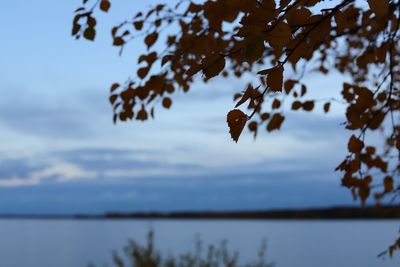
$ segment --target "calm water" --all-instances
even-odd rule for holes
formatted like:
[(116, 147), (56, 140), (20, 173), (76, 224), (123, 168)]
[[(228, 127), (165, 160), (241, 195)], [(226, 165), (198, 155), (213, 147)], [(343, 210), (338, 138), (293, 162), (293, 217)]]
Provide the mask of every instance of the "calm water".
[(129, 238), (133, 238), (138, 241), (143, 242), (149, 228), (154, 229), (156, 246), (163, 252), (173, 254), (187, 251), (193, 248), (196, 235), (200, 235), (204, 243), (214, 243), (227, 238), (229, 249), (240, 251), (240, 258), (244, 261), (254, 259), (263, 237), (268, 239), (267, 259), (275, 261), (278, 267), (351, 267), (400, 266), (400, 255), (396, 255), (393, 259), (384, 260), (376, 258), (377, 254), (387, 247), (396, 237), (400, 225), (399, 221), (251, 221), (203, 220), (199, 221), (161, 220), (87, 221), (65, 220), (20, 220), (2, 219), (0, 223), (0, 267), (85, 267), (90, 260), (100, 266), (111, 261), (111, 250), (120, 250)]

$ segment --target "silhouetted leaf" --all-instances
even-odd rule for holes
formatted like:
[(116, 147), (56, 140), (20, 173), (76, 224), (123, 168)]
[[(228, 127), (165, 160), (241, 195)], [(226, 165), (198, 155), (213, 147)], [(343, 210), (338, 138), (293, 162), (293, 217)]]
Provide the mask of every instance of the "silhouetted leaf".
[(270, 132), (274, 130), (279, 130), (285, 118), (281, 115), (281, 114), (277, 113), (273, 115), (267, 126), (267, 131)]
[(350, 139), (349, 138), (348, 147), (349, 152), (354, 153), (359, 153), (364, 146), (364, 145), (363, 141), (362, 141), (353, 135), (352, 135)]
[(156, 42), (158, 37), (158, 33), (156, 32), (154, 32), (146, 36), (145, 41), (146, 46), (147, 44), (147, 48), (149, 48)]
[(248, 116), (241, 111), (237, 109), (235, 109), (230, 111), (227, 115), (227, 121), (231, 136), (232, 139), (236, 142), (237, 142), (244, 127), (248, 119)]
[(393, 178), (390, 176), (386, 176), (384, 179), (384, 188), (385, 192), (392, 192), (394, 188), (393, 183)]
[(143, 26), (143, 21), (141, 20), (139, 21), (135, 21), (133, 24), (136, 30), (141, 30)]
[(83, 35), (87, 40), (93, 41), (95, 38), (96, 33), (95, 29), (91, 27), (87, 27), (84, 32)]
[(110, 10), (111, 4), (109, 1), (109, 0), (101, 0), (100, 5), (100, 9), (105, 12), (108, 12), (109, 8)]
[(225, 58), (219, 55), (211, 55), (211, 56), (204, 59), (202, 63), (202, 68), (203, 73), (207, 79), (209, 79), (216, 76), (224, 69), (225, 65)]
[(162, 101), (162, 104), (164, 108), (169, 109), (171, 107), (172, 103), (172, 101), (169, 97), (165, 97)]
[(330, 108), (330, 102), (328, 102), (324, 104), (323, 109), (325, 113), (328, 113)]
[(283, 77), (283, 67), (281, 66), (277, 66), (277, 67), (270, 69), (267, 72), (267, 84), (271, 91), (277, 92), (281, 92), (282, 91)]
[(370, 7), (373, 12), (379, 17), (381, 17), (385, 15), (389, 12), (389, 1), (387, 0), (367, 0)]
[(314, 107), (314, 101), (305, 101), (302, 105), (303, 109), (307, 111), (312, 111)]

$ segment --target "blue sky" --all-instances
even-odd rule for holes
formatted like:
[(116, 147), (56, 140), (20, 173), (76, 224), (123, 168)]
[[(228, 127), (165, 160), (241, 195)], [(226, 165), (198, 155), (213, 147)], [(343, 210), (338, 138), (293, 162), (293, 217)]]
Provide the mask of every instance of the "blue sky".
[[(334, 106), (331, 114), (323, 115), (321, 111), (310, 113), (286, 111), (288, 117), (281, 131), (270, 134), (261, 131), (256, 141), (246, 132), (237, 144), (230, 139), (224, 115), (233, 108), (232, 93), (242, 90), (251, 77), (236, 80), (216, 78), (206, 84), (196, 83), (189, 94), (177, 94), (170, 112), (158, 108), (155, 121), (112, 124), (112, 112), (108, 102), (109, 85), (116, 81), (123, 81), (136, 70), (136, 58), (144, 48), (141, 41), (134, 42), (127, 47), (121, 57), (111, 45), (110, 27), (157, 1), (114, 1), (109, 14), (99, 14), (98, 35), (95, 42), (77, 41), (70, 36), (73, 10), (80, 5), (80, 1), (28, 1), (17, 0), (4, 2), (0, 12), (0, 33), (2, 37), (0, 53), (0, 88), (2, 95), (0, 102), (0, 213), (95, 213), (107, 211), (164, 210), (252, 209), (324, 206), (354, 204), (348, 190), (340, 187), (340, 174), (333, 171), (344, 155), (348, 133), (339, 125), (343, 120), (343, 107)], [(307, 78), (313, 97), (325, 97), (326, 93), (336, 95), (343, 78), (315, 76), (311, 73)]]

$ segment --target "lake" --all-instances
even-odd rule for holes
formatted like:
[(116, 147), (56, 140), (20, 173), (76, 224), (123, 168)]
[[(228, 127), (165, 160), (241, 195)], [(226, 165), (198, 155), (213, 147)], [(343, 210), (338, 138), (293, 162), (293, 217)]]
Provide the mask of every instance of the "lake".
[(205, 244), (216, 243), (224, 239), (228, 239), (228, 249), (240, 251), (240, 261), (246, 262), (256, 258), (262, 239), (267, 238), (267, 260), (275, 262), (277, 267), (351, 267), (400, 266), (400, 255), (384, 259), (375, 256), (393, 242), (399, 231), (400, 222), (396, 220), (381, 220), (377, 221), (349, 220), (322, 221), (308, 220), (196, 220), (30, 220), (0, 219), (0, 267), (85, 267), (89, 261), (103, 267), (105, 263), (111, 264), (111, 251), (116, 250), (120, 252), (129, 237), (144, 244), (148, 230), (153, 229), (155, 233), (155, 245), (162, 252), (173, 255), (193, 249), (197, 234)]

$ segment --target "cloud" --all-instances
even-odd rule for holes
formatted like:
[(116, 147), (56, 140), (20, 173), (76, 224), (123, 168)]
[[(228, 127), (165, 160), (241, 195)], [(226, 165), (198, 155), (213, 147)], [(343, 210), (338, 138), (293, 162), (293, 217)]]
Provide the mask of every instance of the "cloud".
[(84, 170), (78, 166), (69, 163), (63, 162), (55, 162), (50, 165), (39, 170), (33, 171), (30, 173), (28, 173), (24, 176), (19, 176), (15, 175), (10, 177), (3, 177), (0, 180), (0, 187), (5, 187), (28, 186), (38, 185), (47, 180), (51, 179), (58, 183), (63, 183), (73, 181), (79, 179), (92, 179), (96, 177), (96, 172)]

